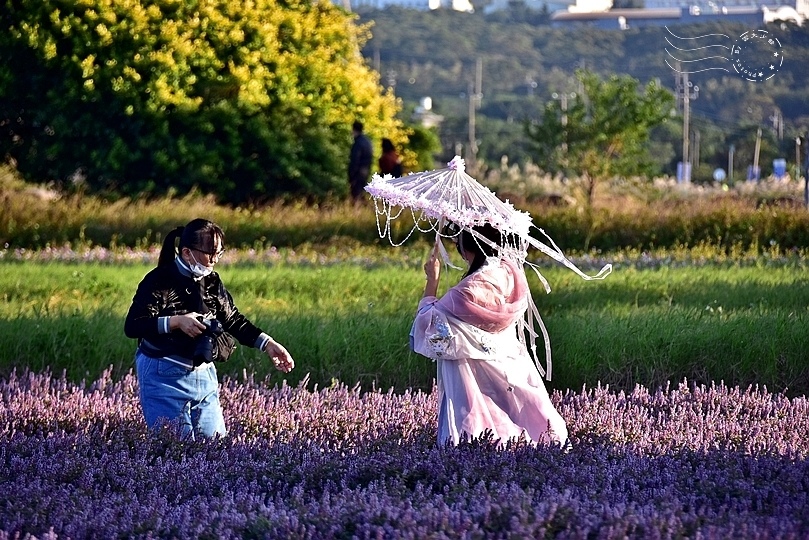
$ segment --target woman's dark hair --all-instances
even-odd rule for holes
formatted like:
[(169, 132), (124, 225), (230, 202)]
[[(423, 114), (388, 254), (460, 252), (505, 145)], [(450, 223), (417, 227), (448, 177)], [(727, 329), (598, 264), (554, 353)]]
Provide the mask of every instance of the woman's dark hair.
[(500, 231), (495, 228), (490, 224), (487, 223), (483, 225), (473, 227), (474, 231), (494, 244), (493, 246), (482, 240), (477, 239), (468, 229), (463, 229), (458, 237), (458, 249), (474, 254), (474, 258), (470, 265), (468, 270), (464, 277), (471, 275), (482, 267), (487, 257), (492, 257), (498, 255), (498, 247), (502, 247), (505, 239)]
[(395, 151), (395, 147), (391, 140), (387, 138), (383, 138), (381, 142), (381, 148), (383, 152), (384, 153), (392, 151)]
[[(198, 218), (193, 220), (184, 226), (177, 227), (167, 234), (164, 240), (159, 257), (158, 266), (164, 266), (172, 264), (177, 252), (185, 247), (212, 254), (214, 253), (216, 244), (215, 239), (219, 238), (223, 246), (225, 237), (222, 229), (214, 223), (206, 219)], [(179, 246), (175, 246), (179, 237)]]

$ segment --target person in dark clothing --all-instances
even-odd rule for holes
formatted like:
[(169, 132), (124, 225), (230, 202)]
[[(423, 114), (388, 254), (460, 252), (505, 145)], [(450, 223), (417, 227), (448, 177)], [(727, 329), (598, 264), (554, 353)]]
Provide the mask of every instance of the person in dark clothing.
[(370, 169), (373, 157), (373, 152), (371, 142), (363, 133), (364, 127), (361, 122), (355, 121), (352, 127), (352, 131), (354, 139), (350, 152), (348, 168), (348, 178), (351, 196), (356, 203), (362, 196), (370, 175)]
[[(139, 340), (135, 358), (141, 407), (147, 424), (152, 430), (165, 422), (174, 423), (182, 436), (189, 438), (223, 436), (227, 434), (219, 398), (219, 387), (215, 362), (227, 360), (238, 342), (265, 352), (278, 370), (286, 373), (293, 369), (294, 361), (287, 350), (241, 314), (214, 268), (224, 250), (224, 233), (218, 225), (205, 219), (195, 219), (183, 227), (176, 228), (165, 237), (157, 267), (147, 273), (138, 286), (124, 324), (125, 336)], [(179, 247), (174, 248), (179, 237)]]
[(384, 175), (389, 174), (395, 177), (402, 176), (403, 170), (401, 159), (396, 150), (394, 145), (391, 140), (383, 137), (381, 145), (382, 153), (378, 162), (379, 164), (380, 174)]

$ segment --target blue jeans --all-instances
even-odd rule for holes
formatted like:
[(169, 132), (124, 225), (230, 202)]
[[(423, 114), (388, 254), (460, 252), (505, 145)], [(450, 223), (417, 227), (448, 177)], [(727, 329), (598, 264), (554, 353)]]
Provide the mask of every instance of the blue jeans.
[(145, 420), (150, 429), (155, 429), (165, 422), (169, 422), (176, 427), (180, 436), (194, 439), (198, 436), (206, 437), (223, 436), (227, 434), (219, 397), (219, 386), (216, 369), (213, 363), (191, 370), (170, 361), (149, 357), (138, 351), (136, 355), (136, 366), (140, 401)]

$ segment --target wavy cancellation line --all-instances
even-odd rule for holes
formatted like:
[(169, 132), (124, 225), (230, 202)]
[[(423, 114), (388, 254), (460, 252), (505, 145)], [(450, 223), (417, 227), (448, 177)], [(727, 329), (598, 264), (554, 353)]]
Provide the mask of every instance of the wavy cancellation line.
[[(696, 54), (689, 56), (690, 54), (706, 51), (711, 48), (719, 47), (724, 49), (731, 50), (731, 47), (715, 42), (695, 47), (685, 47), (691, 43), (676, 44), (666, 36), (665, 40), (672, 48), (686, 54), (681, 57), (673, 55), (669, 49), (664, 47), (665, 52), (676, 62), (673, 66), (667, 57), (665, 60), (666, 65), (674, 71), (678, 73), (698, 73), (715, 70), (731, 72), (728, 68), (715, 65), (710, 65), (710, 62), (722, 61), (727, 62), (731, 61), (729, 57), (717, 55), (705, 56), (700, 56)], [(686, 41), (703, 40), (707, 38), (724, 38), (730, 41), (731, 37), (724, 34), (705, 34), (693, 37), (685, 37), (679, 36), (666, 27), (667, 32), (679, 40)], [(687, 70), (682, 70), (684, 65)], [(706, 63), (710, 67), (704, 67)], [(687, 64), (695, 64), (692, 66)]]

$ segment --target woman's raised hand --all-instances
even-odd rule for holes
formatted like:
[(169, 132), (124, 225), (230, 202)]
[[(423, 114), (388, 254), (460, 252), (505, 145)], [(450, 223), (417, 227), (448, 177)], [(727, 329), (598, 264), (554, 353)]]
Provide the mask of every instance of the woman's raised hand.
[(439, 282), (441, 262), (439, 252), (439, 245), (440, 239), (436, 238), (436, 243), (430, 253), (424, 265), (424, 269), (427, 282), (425, 287), (424, 296), (436, 296)]
[(440, 276), (440, 272), (441, 262), (438, 243), (441, 240), (437, 239), (424, 265), (424, 270), (428, 281), (433, 280), (437, 281)]

